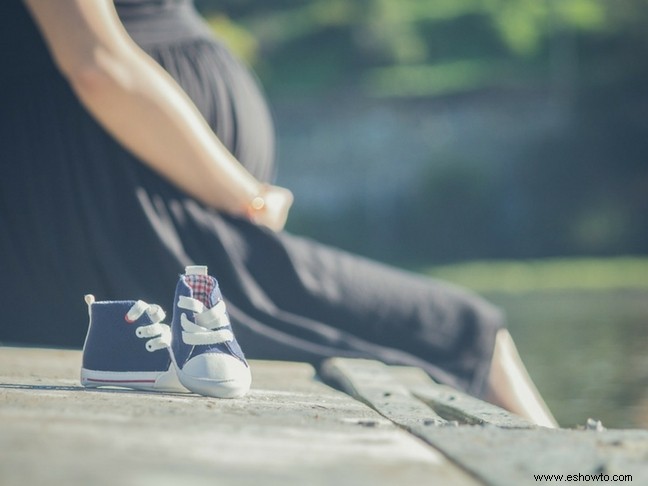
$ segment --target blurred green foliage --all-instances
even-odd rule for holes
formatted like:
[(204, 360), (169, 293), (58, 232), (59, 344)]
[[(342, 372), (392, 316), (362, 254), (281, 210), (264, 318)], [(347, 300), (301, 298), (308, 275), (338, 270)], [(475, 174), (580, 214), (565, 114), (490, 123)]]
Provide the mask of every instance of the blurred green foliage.
[[(351, 79), (360, 80), (369, 89), (378, 82), (380, 94), (408, 95), (412, 92), (411, 86), (417, 80), (436, 78), (434, 67), (439, 66), (447, 80), (460, 79), (462, 85), (474, 88), (479, 78), (491, 78), (481, 71), (492, 71), (489, 63), (542, 57), (562, 36), (574, 33), (594, 40), (599, 36), (631, 37), (638, 32), (627, 27), (647, 19), (648, 9), (644, 2), (629, 0), (610, 2), (599, 0), (277, 0), (201, 0), (196, 3), (207, 17), (217, 16), (220, 20), (218, 31), (229, 40), (234, 49), (265, 72), (265, 80), (271, 84), (275, 80), (273, 73), (281, 73), (281, 84), (285, 82), (284, 68), (292, 75), (299, 76), (289, 65), (296, 65), (305, 70), (311, 69), (313, 64), (331, 63), (338, 82), (347, 82)], [(432, 85), (428, 93), (424, 83), (412, 93), (416, 95), (438, 94), (441, 90), (439, 84)], [(245, 29), (257, 40), (256, 51), (250, 49), (249, 39), (236, 34)], [(403, 94), (398, 90), (402, 79), (408, 80)], [(457, 88), (453, 82), (444, 82), (449, 92)], [(226, 27), (225, 18), (237, 28)], [(456, 75), (450, 74), (453, 68), (459, 69)]]

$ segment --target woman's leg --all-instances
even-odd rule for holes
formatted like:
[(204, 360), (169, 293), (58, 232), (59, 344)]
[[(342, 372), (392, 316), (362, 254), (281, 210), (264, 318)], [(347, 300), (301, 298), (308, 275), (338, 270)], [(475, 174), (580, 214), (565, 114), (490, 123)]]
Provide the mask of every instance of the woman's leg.
[(506, 329), (500, 329), (497, 334), (488, 381), (486, 399), (491, 402), (523, 417), (538, 425), (548, 427), (557, 427), (557, 423), (531, 379), (520, 357), (510, 334)]

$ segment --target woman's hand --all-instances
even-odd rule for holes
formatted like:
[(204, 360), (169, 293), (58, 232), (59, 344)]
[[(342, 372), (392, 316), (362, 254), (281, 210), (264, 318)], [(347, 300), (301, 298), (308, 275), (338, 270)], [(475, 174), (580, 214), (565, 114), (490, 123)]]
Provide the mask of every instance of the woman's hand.
[(281, 231), (285, 226), (289, 211), (294, 199), (292, 192), (286, 188), (270, 185), (266, 185), (257, 198), (253, 201), (248, 210), (248, 217), (253, 223), (267, 227), (276, 232)]

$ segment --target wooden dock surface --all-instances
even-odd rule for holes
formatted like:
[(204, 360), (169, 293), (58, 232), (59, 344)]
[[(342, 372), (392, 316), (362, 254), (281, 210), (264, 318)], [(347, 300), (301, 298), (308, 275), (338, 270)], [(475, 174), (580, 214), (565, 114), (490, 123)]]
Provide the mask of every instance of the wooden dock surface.
[(189, 394), (149, 393), (114, 389), (92, 390), (81, 388), (78, 377), (81, 359), (80, 351), (10, 347), (0, 347), (0, 486), (60, 485), (276, 485), (513, 485), (536, 484), (533, 474), (617, 474), (632, 475), (632, 484), (648, 484), (648, 430), (611, 431), (538, 429), (502, 410), (433, 383), (418, 369), (386, 366), (373, 361), (337, 359), (328, 361), (318, 377), (310, 365), (288, 362), (252, 361), (253, 388), (244, 399), (222, 400)]

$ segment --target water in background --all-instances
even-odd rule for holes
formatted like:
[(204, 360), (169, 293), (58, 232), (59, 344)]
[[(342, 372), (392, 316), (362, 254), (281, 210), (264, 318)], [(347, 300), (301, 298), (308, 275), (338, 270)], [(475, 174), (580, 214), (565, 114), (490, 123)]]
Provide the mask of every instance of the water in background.
[(600, 419), (607, 428), (648, 428), (648, 290), (621, 290), (579, 291), (571, 290), (518, 293), (494, 293), (485, 296), (506, 311), (511, 333), (532, 376), (560, 424), (565, 427), (584, 425), (588, 417)]

